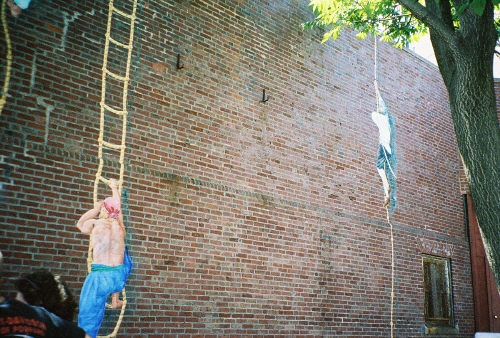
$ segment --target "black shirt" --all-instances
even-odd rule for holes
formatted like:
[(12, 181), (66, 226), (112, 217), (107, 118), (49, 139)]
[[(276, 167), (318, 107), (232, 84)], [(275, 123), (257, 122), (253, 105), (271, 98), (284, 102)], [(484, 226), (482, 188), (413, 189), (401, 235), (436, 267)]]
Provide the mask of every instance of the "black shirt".
[(85, 338), (85, 332), (74, 323), (64, 320), (42, 308), (43, 307), (32, 306), (10, 298), (6, 298), (0, 305), (0, 337), (51, 338)]

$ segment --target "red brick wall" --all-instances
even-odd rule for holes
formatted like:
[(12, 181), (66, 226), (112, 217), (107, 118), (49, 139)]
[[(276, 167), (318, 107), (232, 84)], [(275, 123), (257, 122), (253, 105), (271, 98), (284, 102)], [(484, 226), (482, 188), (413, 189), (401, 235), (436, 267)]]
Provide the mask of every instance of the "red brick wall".
[[(128, 240), (135, 266), (127, 287), (128, 306), (119, 332), (127, 337), (200, 336), (305, 336), (386, 337), (390, 335), (391, 251), (390, 232), (383, 203), (383, 188), (375, 167), (379, 134), (369, 115), (376, 107), (373, 83), (373, 39), (359, 41), (348, 30), (336, 41), (320, 44), (321, 32), (301, 30), (300, 24), (311, 17), (305, 1), (142, 1), (139, 7), (132, 59), (124, 191), (124, 201)], [(92, 207), (93, 181), (96, 174), (102, 63), (108, 8), (100, 2), (35, 1), (18, 19), (8, 18), (14, 57), (8, 101), (0, 117), (2, 185), (0, 207), (0, 248), (7, 258), (5, 292), (12, 291), (11, 281), (34, 267), (44, 267), (66, 277), (77, 294), (86, 275), (87, 237), (79, 233), (74, 225), (81, 214)], [(460, 163), (448, 108), (447, 95), (437, 69), (412, 54), (379, 43), (379, 85), (395, 121), (397, 166), (397, 208), (391, 216), (395, 240), (395, 337), (420, 337), (423, 324), (422, 252), (444, 255), (452, 258), (455, 317), (462, 338), (473, 335), (473, 315), (468, 246), (465, 234), (459, 176)], [(116, 159), (108, 156), (104, 172), (109, 177), (118, 174)], [(118, 102), (121, 95), (111, 87), (106, 100)], [(176, 70), (176, 55), (180, 53), (184, 69)], [(114, 31), (123, 35), (126, 27), (118, 24)], [(270, 100), (260, 104), (264, 88)], [(112, 312), (104, 325), (115, 325)], [(115, 58), (109, 67), (124, 68)], [(5, 75), (5, 60), (0, 75)]]

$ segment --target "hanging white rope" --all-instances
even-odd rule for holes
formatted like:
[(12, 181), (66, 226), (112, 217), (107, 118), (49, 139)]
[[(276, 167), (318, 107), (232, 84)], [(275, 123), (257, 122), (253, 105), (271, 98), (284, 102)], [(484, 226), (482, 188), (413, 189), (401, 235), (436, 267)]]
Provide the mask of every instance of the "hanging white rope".
[[(390, 207), (390, 203), (385, 206), (386, 210), (387, 218), (387, 222), (390, 227), (391, 253), (391, 276), (390, 315), (390, 322), (391, 338), (394, 338), (394, 299), (395, 295), (394, 291), (395, 287), (395, 270), (394, 239), (393, 226), (390, 220), (390, 213), (389, 209)], [(378, 50), (377, 37), (378, 36), (374, 35), (374, 81), (378, 83)], [(387, 156), (386, 161), (388, 164), (392, 174), (395, 176), (390, 165)], [(380, 105), (379, 100), (377, 95), (377, 111), (379, 111)]]

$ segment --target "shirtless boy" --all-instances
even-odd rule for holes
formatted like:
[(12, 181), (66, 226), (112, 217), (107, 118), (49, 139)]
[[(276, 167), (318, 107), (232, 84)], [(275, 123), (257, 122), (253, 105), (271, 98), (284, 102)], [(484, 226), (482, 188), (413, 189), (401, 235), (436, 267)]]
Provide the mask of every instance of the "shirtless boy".
[(125, 238), (126, 232), (121, 211), (121, 204), (116, 179), (111, 179), (109, 184), (113, 195), (98, 203), (95, 207), (82, 215), (77, 224), (81, 232), (92, 236), (91, 244), (93, 256), (93, 262), (90, 273), (86, 279), (81, 292), (79, 308), (78, 324), (92, 337), (96, 337), (104, 315), (106, 299), (112, 293), (112, 308), (120, 308), (123, 302), (119, 300), (119, 293), (124, 287), (132, 266), (132, 262), (125, 246)]

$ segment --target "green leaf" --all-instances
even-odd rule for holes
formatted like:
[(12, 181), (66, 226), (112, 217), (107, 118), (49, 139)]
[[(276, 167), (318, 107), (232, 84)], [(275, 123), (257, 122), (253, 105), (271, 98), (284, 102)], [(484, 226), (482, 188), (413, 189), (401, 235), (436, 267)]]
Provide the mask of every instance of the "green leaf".
[(324, 34), (322, 41), (322, 44), (330, 39), (336, 40), (338, 38), (339, 34), (342, 29), (342, 26), (336, 26), (331, 29), (331, 30)]
[(500, 4), (500, 0), (492, 0), (493, 5), (496, 6)]
[(459, 15), (463, 13), (469, 6), (470, 5), (469, 2), (467, 2), (463, 4), (458, 8), (457, 13)]
[(356, 34), (356, 37), (361, 40), (366, 38), (368, 34), (367, 32), (360, 32)]
[(471, 4), (471, 6), (473, 10), (478, 16), (482, 16), (483, 13), (486, 5), (486, 0), (473, 0)]
[(364, 4), (363, 9), (367, 16), (367, 17), (371, 17), (373, 12), (372, 5), (369, 1), (368, 3)]

